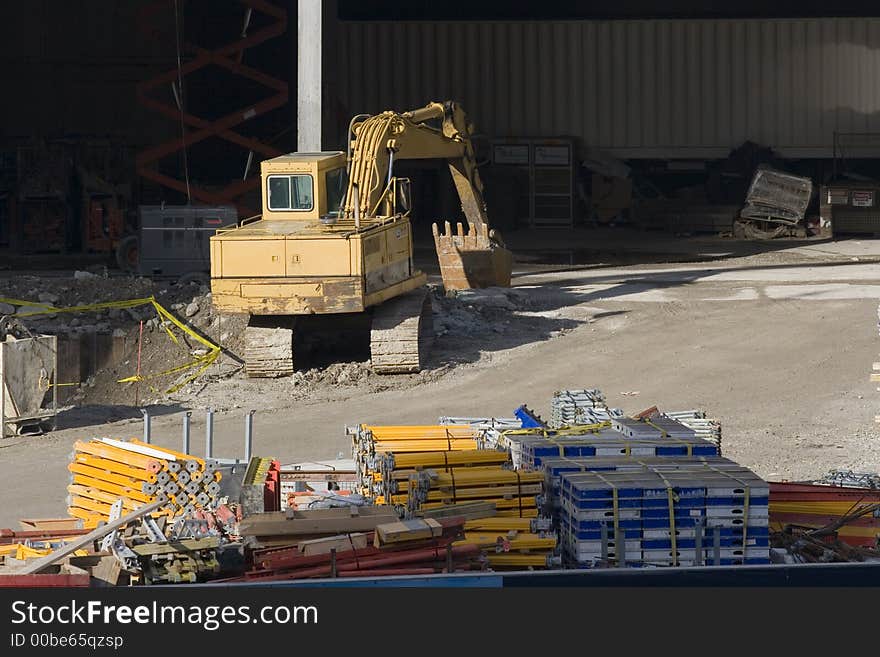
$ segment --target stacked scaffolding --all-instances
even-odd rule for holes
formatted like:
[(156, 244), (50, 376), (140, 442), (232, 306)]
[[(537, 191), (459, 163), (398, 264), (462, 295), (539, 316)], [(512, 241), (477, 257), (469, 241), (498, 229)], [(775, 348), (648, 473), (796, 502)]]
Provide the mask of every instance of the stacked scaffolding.
[(408, 452), (443, 451), (476, 450), (479, 446), (479, 430), (467, 425), (382, 426), (377, 426), (361, 424), (354, 427), (347, 427), (347, 433), (353, 437), (352, 454), (362, 489), (378, 469), (377, 455), (388, 453), (402, 454)]
[(722, 438), (721, 424), (719, 420), (707, 417), (706, 411), (698, 410), (688, 410), (686, 411), (675, 411), (663, 412), (662, 415), (666, 417), (680, 422), (692, 430), (696, 436), (700, 437), (715, 443), (718, 447), (720, 453)]
[(216, 462), (148, 444), (137, 440), (123, 441), (104, 438), (90, 441), (77, 441), (68, 468), (72, 479), (68, 487), (68, 512), (70, 516), (81, 519), (85, 528), (93, 528), (110, 518), (111, 506), (121, 499), (123, 515), (158, 500), (162, 506), (152, 515), (170, 517), (188, 515), (200, 508), (212, 508), (216, 505), (220, 488), (221, 475)]
[(577, 390), (563, 390), (554, 392), (551, 404), (551, 416), (550, 427), (555, 428), (576, 425), (584, 425), (602, 423), (623, 415), (623, 410), (608, 407), (603, 393), (597, 389), (579, 389)]
[[(455, 516), (472, 513), (475, 506), (483, 508), (465, 524), (465, 535), (456, 541), (456, 545), (477, 545), (492, 568), (545, 567), (559, 565), (556, 534), (552, 532), (549, 519), (539, 518), (539, 508), (543, 503), (543, 472), (513, 471), (508, 452), (495, 449), (468, 449), (472, 444), (476, 446), (481, 429), (468, 423), (433, 427), (370, 427), (363, 425), (350, 432), (354, 437), (353, 451), (357, 462), (361, 491), (380, 505), (393, 505), (400, 515), (408, 518), (420, 515)], [(429, 445), (425, 450), (411, 451), (413, 445)], [(440, 432), (447, 437), (438, 444)], [(462, 449), (442, 449), (448, 446)]]
[(676, 566), (769, 564), (769, 541), (768, 518), (769, 485), (748, 469), (726, 459), (719, 462), (678, 462), (666, 464), (645, 464), (601, 472), (560, 473), (561, 486), (560, 532), (566, 557), (573, 566), (588, 567), (600, 562), (631, 566)]
[(575, 458), (592, 457), (604, 457), (639, 458), (673, 456), (680, 457), (716, 456), (719, 452), (717, 445), (696, 436), (693, 431), (673, 420), (664, 420), (662, 425), (649, 426), (646, 422), (620, 418), (615, 421), (615, 426), (597, 425), (556, 430), (526, 429), (504, 433), (504, 440), (518, 468), (528, 470), (542, 468), (543, 459), (557, 457)]

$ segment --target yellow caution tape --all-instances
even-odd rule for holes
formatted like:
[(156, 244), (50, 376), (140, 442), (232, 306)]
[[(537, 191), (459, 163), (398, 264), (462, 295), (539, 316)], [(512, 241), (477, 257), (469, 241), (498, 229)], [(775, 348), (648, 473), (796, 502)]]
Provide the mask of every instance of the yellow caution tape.
[(123, 301), (105, 302), (85, 305), (60, 308), (55, 307), (48, 304), (32, 302), (14, 299), (0, 298), (0, 302), (12, 305), (38, 308), (41, 309), (22, 313), (17, 313), (15, 317), (24, 317), (48, 314), (52, 314), (76, 312), (87, 312), (106, 309), (117, 308), (129, 308), (152, 303), (157, 305), (154, 297)]
[[(208, 352), (184, 364), (151, 375), (136, 375), (118, 380), (118, 384), (145, 381), (195, 368), (199, 368), (194, 374), (168, 389), (165, 393), (173, 393), (200, 376), (220, 355), (222, 348), (194, 331), (157, 302), (154, 296), (145, 298), (122, 301), (116, 301), (77, 306), (58, 308), (47, 304), (7, 298), (0, 298), (0, 302), (12, 305), (39, 308), (37, 310), (16, 314), (16, 317), (26, 317), (39, 315), (78, 312), (90, 312), (100, 310), (130, 308), (151, 304), (159, 317), (169, 322), (207, 348)], [(179, 345), (179, 341), (163, 320), (160, 324), (173, 342)], [(66, 383), (64, 384), (49, 384), (58, 386), (77, 385), (76, 383)]]

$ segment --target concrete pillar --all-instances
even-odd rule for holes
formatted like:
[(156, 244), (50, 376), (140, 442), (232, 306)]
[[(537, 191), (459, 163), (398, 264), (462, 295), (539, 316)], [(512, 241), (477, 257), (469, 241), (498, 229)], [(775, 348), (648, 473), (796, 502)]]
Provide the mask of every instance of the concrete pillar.
[(298, 0), (297, 41), (297, 150), (301, 152), (316, 152), (321, 150), (322, 122), (322, 23), (323, 13), (322, 0)]

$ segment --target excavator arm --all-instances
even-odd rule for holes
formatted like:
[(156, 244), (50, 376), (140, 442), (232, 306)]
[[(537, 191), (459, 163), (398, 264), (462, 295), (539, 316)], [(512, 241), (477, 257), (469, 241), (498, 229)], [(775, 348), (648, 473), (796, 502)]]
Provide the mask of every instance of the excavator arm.
[(447, 162), (468, 225), (466, 231), (459, 225), (458, 234), (453, 234), (447, 221), (445, 235), (434, 225), (435, 242), (446, 289), (458, 289), (496, 285), (508, 286), (510, 282), (511, 255), (505, 248), (497, 231), (490, 231), (482, 184), (471, 139), (472, 128), (462, 107), (452, 101), (430, 103), (423, 108), (401, 113), (388, 111), (372, 116), (359, 115), (350, 124), (351, 141), (348, 156), (349, 181), (343, 207), (343, 216), (348, 219), (372, 221), (395, 213), (394, 162), (403, 159), (442, 159)]
[[(349, 128), (354, 137), (349, 153), (349, 184), (344, 205), (344, 216), (352, 219), (357, 208), (366, 217), (375, 216), (382, 208), (382, 202), (390, 192), (389, 184), (393, 177), (393, 165), (397, 160), (418, 159), (442, 159), (447, 161), (466, 218), (471, 225), (488, 225), (482, 183), (477, 169), (475, 156), (465, 113), (458, 104), (450, 101), (445, 103), (434, 102), (421, 109), (400, 113), (388, 111), (374, 116), (356, 117)], [(440, 128), (431, 126), (428, 122), (440, 120)]]

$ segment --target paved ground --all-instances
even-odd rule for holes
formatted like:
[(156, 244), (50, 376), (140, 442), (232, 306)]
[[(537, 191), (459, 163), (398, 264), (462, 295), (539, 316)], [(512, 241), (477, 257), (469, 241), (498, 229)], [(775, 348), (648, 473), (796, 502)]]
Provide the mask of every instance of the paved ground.
[[(631, 413), (654, 404), (666, 409), (703, 408), (723, 422), (724, 453), (771, 479), (817, 477), (834, 466), (880, 471), (880, 435), (872, 419), (880, 406), (880, 392), (868, 380), (872, 362), (878, 359), (877, 307), (880, 296), (880, 241), (784, 244), (767, 253), (750, 253), (711, 262), (572, 267), (539, 272), (540, 265), (517, 266), (516, 287), (541, 303), (519, 314), (567, 321), (561, 336), (544, 335), (509, 348), (497, 347), (498, 335), (487, 332), (482, 357), (410, 387), (383, 391), (348, 388), (343, 399), (309, 398), (256, 414), (255, 451), (290, 462), (348, 455), (344, 425), (358, 423), (434, 423), (440, 414), (508, 416), (521, 402), (548, 416), (552, 391), (563, 388), (600, 387), (612, 403)], [(4, 482), (0, 526), (16, 526), (18, 518), (64, 515), (68, 462), (74, 439), (102, 435), (120, 437), (138, 436), (141, 424), (131, 421), (60, 431), (45, 437), (13, 439), (0, 443), (0, 478)], [(241, 453), (244, 407), (216, 417), (215, 452), (233, 457)], [(180, 415), (168, 414), (154, 418), (154, 441), (171, 446), (179, 446)], [(199, 454), (203, 445), (204, 417), (198, 409), (193, 416), (193, 438)]]

